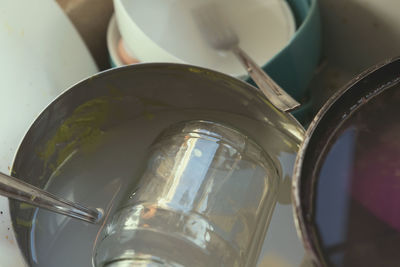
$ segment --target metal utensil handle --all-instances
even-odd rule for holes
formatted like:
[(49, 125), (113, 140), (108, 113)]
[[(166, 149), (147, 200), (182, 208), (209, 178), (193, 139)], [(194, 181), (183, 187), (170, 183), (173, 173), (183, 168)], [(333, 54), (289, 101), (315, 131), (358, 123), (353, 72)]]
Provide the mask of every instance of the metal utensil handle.
[(232, 49), (233, 53), (239, 58), (241, 62), (247, 70), (248, 73), (254, 81), (258, 86), (261, 91), (274, 106), (282, 111), (287, 112), (292, 110), (300, 106), (300, 104), (288, 94), (277, 84), (242, 50), (237, 46)]
[(38, 207), (46, 209), (91, 223), (98, 223), (101, 219), (104, 212), (100, 209), (94, 209), (82, 206), (78, 204), (57, 197), (48, 192), (15, 178), (0, 172), (0, 195), (1, 195), (18, 200), (31, 204)]

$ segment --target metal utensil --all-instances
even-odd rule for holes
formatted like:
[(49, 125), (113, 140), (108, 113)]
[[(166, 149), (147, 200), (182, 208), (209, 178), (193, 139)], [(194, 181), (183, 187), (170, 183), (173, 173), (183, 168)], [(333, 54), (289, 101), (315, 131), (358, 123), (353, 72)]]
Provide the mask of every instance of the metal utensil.
[(103, 213), (102, 209), (94, 209), (83, 206), (58, 197), (50, 193), (13, 177), (0, 172), (0, 195), (25, 202), (41, 208), (44, 208), (48, 210), (75, 218), (91, 223), (97, 223), (101, 221)]
[(193, 17), (198, 26), (200, 31), (207, 43), (215, 49), (218, 50), (232, 51), (246, 69), (248, 73), (262, 92), (274, 106), (282, 111), (290, 111), (300, 106), (300, 104), (289, 95), (264, 72), (239, 46), (239, 37), (231, 26), (227, 19), (216, 4), (211, 2), (204, 4), (197, 8), (193, 9)]

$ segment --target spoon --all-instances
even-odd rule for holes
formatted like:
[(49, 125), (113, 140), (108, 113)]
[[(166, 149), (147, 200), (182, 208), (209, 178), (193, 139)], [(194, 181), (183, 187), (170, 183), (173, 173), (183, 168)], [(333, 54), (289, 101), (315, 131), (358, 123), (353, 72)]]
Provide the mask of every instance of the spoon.
[(103, 217), (103, 210), (98, 208), (90, 208), (58, 197), (48, 192), (13, 177), (0, 172), (0, 195), (2, 195), (14, 199), (61, 214), (95, 224), (100, 222)]
[(300, 106), (300, 104), (288, 94), (277, 84), (272, 79), (272, 78), (259, 67), (250, 56), (245, 53), (239, 46), (239, 37), (230, 25), (227, 19), (214, 2), (207, 3), (203, 3), (200, 7), (195, 7), (192, 11), (193, 17), (198, 27), (201, 34), (207, 43), (216, 50), (231, 51), (239, 60), (246, 69), (249, 75), (257, 85), (261, 91), (274, 106), (280, 110), (286, 112), (293, 110)]

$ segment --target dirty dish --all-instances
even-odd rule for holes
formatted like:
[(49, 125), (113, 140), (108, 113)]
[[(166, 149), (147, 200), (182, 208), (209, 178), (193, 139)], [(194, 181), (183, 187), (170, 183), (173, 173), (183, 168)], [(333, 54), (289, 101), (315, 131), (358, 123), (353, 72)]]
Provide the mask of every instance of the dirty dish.
[[(295, 156), (303, 130), (291, 115), (282, 114), (273, 107), (258, 90), (244, 82), (224, 74), (190, 65), (168, 64), (147, 64), (131, 65), (113, 69), (94, 76), (74, 86), (59, 97), (41, 114), (23, 140), (13, 166), (16, 176), (23, 177), (29, 183), (40, 187), (68, 200), (103, 209), (111, 212), (137, 183), (144, 166), (148, 149), (161, 131), (178, 122), (199, 119), (227, 124), (253, 139), (263, 150), (268, 152), (280, 179), (277, 211), (270, 221), (273, 226), (267, 231), (284, 233), (285, 239), (278, 242), (265, 242), (262, 257), (269, 253), (279, 255), (284, 252), (285, 261), (296, 263), (302, 260), (304, 253), (295, 231), (290, 206), (290, 177)], [(11, 205), (15, 229), (18, 234), (18, 243), (31, 266), (91, 266), (94, 241), (99, 234), (99, 226), (86, 224), (40, 209), (28, 208), (15, 200)], [(29, 151), (37, 151), (45, 157), (38, 157)], [(262, 237), (265, 233), (265, 227), (258, 232)], [(57, 143), (56, 149), (51, 148)]]
[[(5, 125), (0, 134), (0, 172), (11, 173), (11, 164), (17, 148), (26, 131), (39, 113), (59, 94), (73, 84), (88, 76), (92, 75), (97, 72), (97, 68), (89, 52), (73, 26), (55, 1), (40, 0), (36, 1), (23, 0), (19, 1), (5, 0), (0, 2), (0, 51), (1, 56), (0, 71), (0, 83), (2, 103), (0, 109), (0, 122)], [(0, 197), (0, 215), (2, 223), (0, 223), (0, 249), (1, 253), (0, 266), (23, 266), (23, 261), (15, 242), (8, 210), (8, 199)]]
[[(191, 11), (198, 6), (199, 1), (153, 0), (149, 1), (127, 0), (115, 0), (114, 5), (118, 25), (129, 52), (136, 55), (141, 62), (172, 62), (193, 64), (224, 72), (236, 77), (245, 77), (246, 73), (232, 55), (215, 51), (204, 42), (193, 20)], [(257, 1), (221, 0), (216, 2), (222, 6), (226, 12), (230, 14), (233, 25), (241, 40), (243, 49), (252, 55), (258, 65), (263, 65), (290, 42), (296, 28), (294, 17), (290, 8), (286, 1), (279, 0)]]
[[(314, 70), (319, 63), (321, 48), (321, 39), (320, 14), (317, 0), (287, 0), (282, 2), (290, 7), (295, 19), (295, 32), (289, 41), (268, 60), (261, 62), (256, 61), (271, 77), (274, 81), (299, 102), (304, 103), (308, 101), (308, 106), (310, 106), (308, 87), (310, 81), (314, 74)], [(120, 20), (119, 24), (124, 24), (127, 32), (124, 38), (129, 49), (129, 54), (136, 55), (136, 49), (143, 49), (142, 45), (135, 44), (134, 41), (130, 42), (126, 36), (128, 34), (135, 40), (140, 41), (142, 37), (149, 41), (149, 37), (145, 35), (137, 25), (131, 28), (128, 24), (133, 23), (124, 9), (123, 2), (118, 0), (114, 0), (116, 11), (121, 10)], [(294, 113), (297, 118), (304, 118), (311, 108), (300, 108)], [(170, 61), (157, 56), (157, 53), (153, 53), (154, 58), (151, 61), (143, 57), (142, 62), (157, 61)], [(245, 79), (254, 85), (242, 69), (242, 76), (238, 78)], [(114, 60), (111, 51), (111, 64), (119, 67), (118, 60)], [(145, 46), (146, 49), (151, 50), (154, 45)], [(136, 30), (140, 31), (136, 36)], [(240, 64), (235, 67), (240, 68)], [(127, 4), (132, 2), (125, 1)], [(157, 46), (155, 50), (160, 49)], [(124, 23), (126, 19), (128, 22)], [(169, 60), (175, 62), (174, 60)]]

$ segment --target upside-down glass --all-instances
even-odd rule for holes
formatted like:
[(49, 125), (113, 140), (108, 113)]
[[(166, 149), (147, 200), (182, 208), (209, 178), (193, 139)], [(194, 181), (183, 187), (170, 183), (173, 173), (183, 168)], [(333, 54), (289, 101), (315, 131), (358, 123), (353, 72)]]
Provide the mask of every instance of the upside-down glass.
[(153, 143), (147, 165), (138, 185), (130, 191), (110, 220), (103, 229), (95, 250), (94, 261), (95, 266), (251, 266), (255, 264), (276, 202), (279, 185), (279, 176), (271, 159), (256, 143), (238, 131), (222, 124), (206, 121), (190, 121), (177, 124), (164, 131)]

